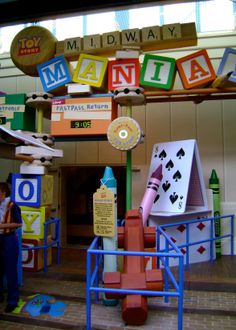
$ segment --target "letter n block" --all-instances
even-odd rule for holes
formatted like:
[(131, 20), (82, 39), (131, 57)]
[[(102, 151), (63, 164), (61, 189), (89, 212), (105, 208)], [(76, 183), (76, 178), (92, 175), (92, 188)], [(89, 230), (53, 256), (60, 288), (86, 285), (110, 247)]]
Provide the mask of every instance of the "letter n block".
[(44, 90), (46, 92), (53, 90), (65, 85), (67, 83), (71, 82), (71, 77), (68, 63), (64, 57), (63, 56), (59, 56), (52, 59), (37, 66), (37, 70)]
[(198, 87), (203, 86), (207, 84), (212, 82), (216, 77), (214, 70), (209, 57), (206, 50), (204, 49), (189, 55), (176, 60), (177, 67), (183, 85), (185, 89), (189, 89)]
[(221, 75), (225, 75), (230, 72), (232, 72), (232, 74), (230, 76), (229, 81), (236, 83), (236, 49), (228, 48), (226, 48), (223, 55), (222, 59), (217, 72), (217, 76)]
[(22, 237), (25, 238), (30, 238), (43, 239), (44, 237), (44, 224), (46, 220), (50, 218), (51, 214), (51, 209), (48, 205), (48, 207), (41, 207), (37, 208), (33, 207), (20, 206), (21, 210), (22, 220), (23, 224), (22, 229)]
[(82, 84), (85, 84), (96, 87), (102, 87), (104, 84), (104, 77), (106, 72), (108, 61), (108, 59), (92, 55), (82, 54), (81, 54), (78, 61), (72, 80), (75, 82)]
[(13, 174), (12, 179), (12, 189), (11, 196), (12, 200), (16, 202), (19, 206), (23, 206), (38, 207), (46, 205), (51, 205), (53, 201), (53, 176), (49, 175), (33, 175)]
[(108, 89), (112, 91), (113, 90), (120, 87), (124, 87), (139, 86), (140, 66), (140, 64), (139, 59), (123, 59), (119, 60), (109, 61), (108, 68)]
[(176, 71), (175, 66), (175, 59), (173, 58), (166, 57), (155, 55), (145, 54), (141, 70), (140, 79), (140, 85), (146, 86), (150, 86), (163, 89), (171, 89), (174, 83), (175, 75)]

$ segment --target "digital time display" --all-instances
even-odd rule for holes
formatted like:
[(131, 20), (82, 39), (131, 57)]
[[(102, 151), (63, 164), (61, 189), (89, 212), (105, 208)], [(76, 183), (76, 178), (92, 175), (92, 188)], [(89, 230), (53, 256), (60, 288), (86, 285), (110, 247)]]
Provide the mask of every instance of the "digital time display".
[(91, 128), (91, 120), (77, 120), (75, 121), (71, 121), (71, 128)]

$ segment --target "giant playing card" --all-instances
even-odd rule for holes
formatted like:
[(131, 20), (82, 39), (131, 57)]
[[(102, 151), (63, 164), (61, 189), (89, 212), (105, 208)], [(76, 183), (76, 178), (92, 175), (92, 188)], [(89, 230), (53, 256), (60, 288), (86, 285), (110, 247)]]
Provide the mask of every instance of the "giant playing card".
[(200, 158), (196, 140), (193, 139), (189, 140), (184, 140), (154, 144), (149, 175), (156, 169), (159, 164), (162, 164), (163, 176), (158, 192), (151, 211), (151, 214), (171, 216), (174, 213), (197, 212), (201, 212), (208, 209), (207, 199)]

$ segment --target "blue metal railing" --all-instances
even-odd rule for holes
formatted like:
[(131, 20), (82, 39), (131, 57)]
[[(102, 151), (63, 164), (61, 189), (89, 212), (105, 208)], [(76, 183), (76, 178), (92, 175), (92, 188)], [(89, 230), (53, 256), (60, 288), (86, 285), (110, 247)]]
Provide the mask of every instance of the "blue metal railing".
[[(230, 255), (234, 255), (234, 217), (233, 213), (232, 215), (228, 215), (216, 217), (196, 219), (192, 220), (188, 220), (169, 224), (163, 224), (159, 226), (165, 230), (168, 228), (181, 226), (182, 225), (186, 226), (185, 243), (181, 244), (180, 245), (176, 244), (179, 249), (186, 248), (186, 269), (189, 269), (190, 259), (189, 248), (194, 245), (202, 244), (210, 241), (210, 261), (212, 262), (214, 259), (214, 242), (217, 240), (221, 240), (225, 238), (230, 238)], [(196, 223), (203, 223), (206, 222), (210, 222), (210, 237), (203, 240), (193, 241), (190, 242), (190, 226)], [(214, 222), (218, 220), (230, 220), (230, 233), (215, 237), (214, 226)], [(159, 249), (158, 251), (162, 252), (167, 250), (165, 249), (161, 249), (159, 245), (160, 239), (160, 231), (157, 231), (156, 239), (157, 241), (157, 245)]]
[[(44, 265), (43, 269), (45, 273), (47, 270), (47, 262), (48, 248), (49, 248), (56, 245), (57, 251), (57, 264), (61, 263), (60, 262), (60, 219), (58, 218), (52, 218), (50, 219), (45, 221), (44, 224), (44, 232), (43, 245), (38, 246), (22, 247), (22, 250), (32, 250), (43, 249), (43, 253)], [(48, 231), (49, 225), (54, 225), (55, 227), (54, 234), (52, 238), (52, 241), (48, 242)]]
[[(214, 241), (226, 238), (230, 238), (230, 251), (232, 256), (234, 253), (234, 215), (228, 215), (214, 218), (203, 218), (194, 220), (182, 221), (177, 223), (157, 225), (156, 229), (157, 235), (156, 248), (158, 252), (146, 252), (124, 251), (108, 251), (102, 250), (100, 237), (95, 238), (87, 251), (87, 258), (86, 269), (87, 273), (86, 290), (86, 318), (87, 330), (91, 330), (91, 293), (95, 293), (95, 300), (99, 300), (99, 292), (106, 292), (128, 294), (135, 294), (151, 296), (164, 296), (165, 302), (168, 302), (169, 297), (178, 297), (178, 330), (182, 330), (183, 324), (183, 313), (184, 269), (184, 257), (180, 249), (186, 248), (186, 267), (189, 268), (189, 247), (193, 245), (210, 242), (210, 261), (213, 261), (214, 257)], [(160, 261), (164, 268), (164, 291), (158, 291), (134, 290), (114, 289), (110, 289), (102, 287), (102, 282), (99, 287), (100, 274), (103, 256), (104, 254), (115, 255), (122, 255), (147, 256), (156, 258), (158, 262), (157, 265), (160, 266)], [(210, 221), (210, 237), (206, 239), (197, 241), (190, 241), (190, 226), (191, 224)], [(180, 225), (186, 225), (186, 243), (177, 246), (166, 233), (164, 229), (171, 227), (179, 226)], [(230, 233), (222, 235), (218, 237), (214, 237), (214, 221), (221, 219), (225, 219), (230, 221)], [(177, 280), (171, 270), (169, 264), (169, 258), (178, 258), (177, 267), (178, 265)], [(162, 234), (165, 243), (163, 249), (160, 250), (160, 238)], [(174, 289), (169, 291), (171, 282)], [(94, 267), (92, 270), (92, 260), (94, 260)]]
[[(182, 330), (183, 300), (183, 288), (184, 270), (183, 255), (176, 245), (171, 240), (160, 227), (156, 228), (162, 233), (166, 240), (167, 250), (170, 245), (174, 252), (154, 252), (118, 251), (114, 251), (102, 250), (100, 239), (97, 237), (95, 238), (87, 251), (86, 274), (87, 274), (86, 289), (86, 329), (91, 330), (91, 293), (95, 292), (95, 300), (99, 300), (99, 292), (103, 292), (129, 294), (136, 294), (150, 296), (164, 296), (166, 302), (170, 296), (178, 298), (178, 329)], [(101, 270), (102, 258), (103, 255), (132, 256), (141, 256), (145, 257), (147, 256), (155, 258), (159, 258), (164, 262), (165, 282), (163, 291), (134, 290), (124, 289), (110, 289), (99, 286), (99, 278), (101, 278), (99, 271)], [(169, 266), (168, 259), (171, 258), (178, 258), (179, 263), (178, 280), (176, 280)], [(169, 279), (172, 283), (174, 288), (172, 291), (168, 291), (169, 285)], [(92, 271), (92, 256), (94, 256), (94, 268)]]

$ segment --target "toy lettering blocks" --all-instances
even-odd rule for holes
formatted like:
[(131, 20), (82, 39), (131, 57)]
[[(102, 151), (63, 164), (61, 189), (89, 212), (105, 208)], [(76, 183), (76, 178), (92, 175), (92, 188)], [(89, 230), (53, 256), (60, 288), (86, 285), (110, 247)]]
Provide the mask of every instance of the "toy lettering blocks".
[(30, 175), (18, 174), (14, 173), (12, 176), (12, 189), (11, 196), (12, 200), (16, 202), (20, 206), (41, 207), (39, 206), (51, 205), (53, 202), (53, 176), (49, 175)]
[(49, 207), (41, 207), (37, 208), (22, 206), (20, 206), (21, 210), (22, 220), (23, 224), (22, 229), (22, 236), (23, 238), (38, 239), (43, 239), (44, 237), (44, 224), (46, 220), (50, 218), (51, 214), (51, 208)]
[[(45, 249), (33, 249), (29, 250), (22, 250), (22, 266), (23, 270), (29, 271), (33, 271), (35, 272), (41, 270), (44, 266), (44, 261), (43, 250)], [(39, 246), (43, 246), (43, 240), (35, 239), (23, 239), (22, 242), (22, 248), (30, 248)], [(52, 249), (50, 246), (47, 250), (47, 264), (48, 266), (52, 264)]]
[(176, 60), (176, 62), (180, 77), (183, 85), (185, 89), (189, 89), (204, 86), (211, 83), (216, 77), (214, 70), (209, 57), (206, 50), (204, 49), (189, 55)]
[(51, 134), (54, 136), (83, 136), (106, 135), (109, 124), (117, 117), (117, 103), (113, 99), (112, 94), (104, 94), (104, 96), (100, 96), (76, 98), (64, 98), (62, 99), (58, 98), (53, 99), (52, 105), (51, 128)]
[(35, 131), (35, 109), (30, 107), (26, 103), (26, 94), (8, 94), (0, 96), (0, 124), (10, 129), (15, 130), (24, 130)]
[(226, 75), (231, 72), (230, 76), (228, 80), (229, 82), (236, 83), (236, 49), (228, 48), (226, 48), (223, 55), (221, 62), (217, 71), (217, 76), (224, 75)]
[(108, 66), (108, 89), (111, 91), (115, 90), (116, 88), (123, 87), (139, 86), (140, 66), (139, 59), (121, 59), (119, 60), (109, 61)]
[(82, 84), (85, 84), (96, 87), (104, 87), (105, 83), (106, 83), (104, 77), (105, 77), (108, 61), (108, 59), (106, 58), (101, 57), (92, 55), (85, 54), (81, 54), (77, 63), (77, 65), (73, 76), (72, 81), (75, 82)]
[(70, 82), (71, 82), (71, 77), (68, 63), (66, 59), (62, 56), (59, 56), (52, 59), (37, 66), (37, 70), (44, 90), (46, 92), (54, 90), (56, 90), (61, 87)]
[(175, 67), (175, 58), (166, 57), (155, 55), (145, 54), (141, 71), (140, 78), (140, 85), (153, 87), (170, 90), (173, 86), (176, 72)]

